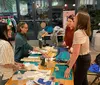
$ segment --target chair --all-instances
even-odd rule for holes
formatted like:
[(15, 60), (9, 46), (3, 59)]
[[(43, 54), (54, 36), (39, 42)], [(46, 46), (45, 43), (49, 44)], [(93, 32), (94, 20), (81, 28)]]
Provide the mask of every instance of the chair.
[[(98, 78), (100, 80), (100, 72), (98, 73), (96, 73), (88, 71), (87, 75), (91, 75), (95, 76), (95, 78), (90, 85), (93, 85)], [(100, 81), (99, 81), (98, 85), (100, 85)]]

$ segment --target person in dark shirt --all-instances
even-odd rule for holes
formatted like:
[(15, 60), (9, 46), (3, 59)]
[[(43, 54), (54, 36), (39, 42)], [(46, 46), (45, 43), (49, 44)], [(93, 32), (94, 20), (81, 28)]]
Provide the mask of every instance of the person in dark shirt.
[(73, 41), (74, 29), (74, 22), (73, 24), (74, 20), (74, 18), (71, 14), (68, 18), (67, 25), (65, 30), (65, 34), (63, 44), (63, 46), (66, 46), (69, 50), (72, 46)]
[(17, 62), (21, 62), (20, 59), (22, 59), (24, 57), (28, 57), (29, 55), (29, 51), (32, 51), (33, 49), (33, 47), (28, 44), (27, 41), (26, 34), (28, 30), (28, 26), (27, 23), (23, 22), (20, 22), (17, 27), (17, 33), (15, 37), (15, 61)]

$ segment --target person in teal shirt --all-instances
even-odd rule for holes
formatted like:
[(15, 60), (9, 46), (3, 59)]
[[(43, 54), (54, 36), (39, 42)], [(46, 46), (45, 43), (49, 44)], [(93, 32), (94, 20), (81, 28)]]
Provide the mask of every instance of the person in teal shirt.
[(22, 59), (24, 57), (28, 57), (29, 55), (29, 51), (31, 50), (32, 52), (33, 48), (33, 47), (27, 43), (27, 41), (26, 34), (28, 30), (28, 26), (27, 23), (23, 22), (20, 22), (17, 27), (17, 33), (15, 37), (15, 61), (17, 62), (21, 62), (20, 59)]

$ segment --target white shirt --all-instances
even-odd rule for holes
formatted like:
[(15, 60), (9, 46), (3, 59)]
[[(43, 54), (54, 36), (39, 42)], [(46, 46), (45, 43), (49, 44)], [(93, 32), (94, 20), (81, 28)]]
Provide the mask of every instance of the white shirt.
[(89, 53), (89, 38), (85, 32), (86, 31), (82, 30), (78, 29), (80, 30), (75, 31), (74, 35), (73, 44), (81, 44), (80, 51), (79, 55), (84, 55)]
[[(9, 64), (14, 64), (14, 53), (12, 48), (9, 42), (8, 42), (4, 40), (1, 40), (0, 38), (0, 65)], [(13, 73), (14, 73), (12, 68), (5, 68), (1, 66), (0, 67), (0, 76), (4, 75), (3, 76), (3, 80), (8, 79), (11, 77), (12, 77)]]

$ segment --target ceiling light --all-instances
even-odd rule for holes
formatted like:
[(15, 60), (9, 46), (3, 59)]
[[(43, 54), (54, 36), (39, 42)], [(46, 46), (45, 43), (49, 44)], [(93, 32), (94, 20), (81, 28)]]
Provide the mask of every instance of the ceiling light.
[(53, 2), (53, 6), (57, 6), (58, 4), (58, 2)]
[(66, 4), (63, 6), (67, 7), (69, 5)]
[(75, 4), (72, 5), (75, 6)]

